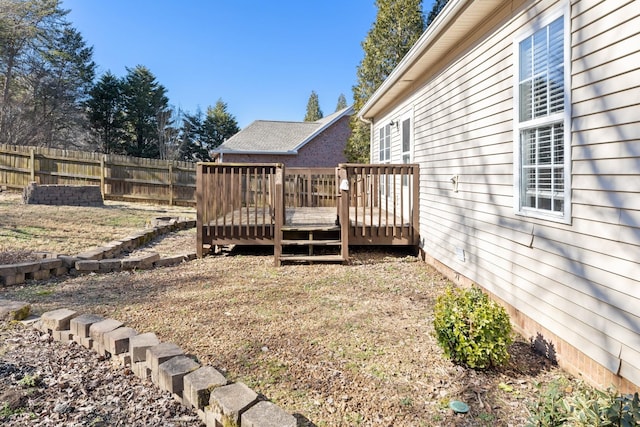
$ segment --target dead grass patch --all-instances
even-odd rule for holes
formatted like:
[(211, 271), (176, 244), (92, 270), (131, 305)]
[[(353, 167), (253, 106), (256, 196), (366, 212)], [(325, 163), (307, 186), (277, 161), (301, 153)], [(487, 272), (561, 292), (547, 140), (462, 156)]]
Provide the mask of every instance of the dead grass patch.
[[(155, 331), (163, 341), (174, 342), (206, 364), (219, 368), (231, 379), (244, 382), (291, 413), (298, 413), (307, 425), (498, 426), (523, 425), (527, 417), (527, 401), (536, 397), (535, 384), (565, 375), (543, 358), (533, 354), (526, 339), (520, 339), (511, 347), (512, 361), (501, 370), (475, 371), (456, 366), (443, 359), (432, 332), (433, 303), (449, 282), (434, 270), (404, 251), (357, 250), (351, 265), (297, 265), (274, 268), (272, 254), (263, 250), (238, 250), (226, 255), (208, 257), (170, 268), (64, 278), (0, 290), (0, 298), (29, 300), (38, 312), (65, 307), (115, 318), (140, 331)], [(64, 213), (66, 220), (75, 224), (70, 230), (69, 247), (94, 245), (94, 236), (111, 240), (145, 224), (145, 214), (115, 210), (114, 217), (132, 223), (111, 229), (114, 234), (108, 236), (109, 223), (116, 219), (96, 219), (97, 212), (83, 213), (80, 207)], [(464, 400), (472, 407), (467, 415), (454, 415), (447, 406), (452, 399)], [(36, 209), (31, 215), (43, 217), (50, 213)], [(11, 219), (17, 226), (20, 215)], [(94, 227), (103, 230), (93, 234)]]

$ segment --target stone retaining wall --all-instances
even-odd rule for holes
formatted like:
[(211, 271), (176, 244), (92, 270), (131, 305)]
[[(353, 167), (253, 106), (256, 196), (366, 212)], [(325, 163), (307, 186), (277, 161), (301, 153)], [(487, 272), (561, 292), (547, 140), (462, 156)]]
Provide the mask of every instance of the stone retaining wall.
[[(35, 328), (52, 336), (54, 340), (64, 343), (73, 341), (97, 353), (99, 357), (109, 358), (122, 366), (129, 367), (135, 375), (144, 380), (148, 380), (163, 390), (170, 392), (175, 399), (188, 407), (193, 408), (207, 427), (255, 427), (262, 426), (297, 427), (297, 419), (273, 403), (266, 400), (257, 393), (241, 382), (229, 383), (223, 374), (211, 366), (202, 366), (195, 357), (187, 355), (180, 347), (173, 343), (161, 342), (153, 332), (140, 333), (116, 320), (92, 314), (81, 314), (73, 310), (63, 308), (44, 313), (39, 319), (30, 322)], [(29, 303), (24, 303), (0, 300), (0, 313), (5, 308), (17, 321), (29, 312)]]
[(53, 276), (59, 276), (67, 274), (107, 273), (113, 271), (140, 269), (147, 269), (156, 267), (173, 265), (196, 258), (195, 247), (193, 252), (162, 258), (157, 254), (153, 254), (137, 257), (118, 259), (118, 255), (141, 246), (166, 233), (187, 229), (195, 227), (195, 220), (180, 220), (173, 218), (160, 218), (155, 220), (153, 227), (122, 239), (110, 242), (102, 246), (86, 251), (75, 256), (41, 253), (42, 259), (34, 261), (5, 265), (0, 265), (0, 286), (12, 286), (24, 283), (27, 280), (46, 280)]
[(42, 185), (32, 182), (23, 190), (23, 203), (28, 204), (61, 205), (80, 206), (104, 206), (103, 198), (99, 186), (84, 186), (62, 185)]

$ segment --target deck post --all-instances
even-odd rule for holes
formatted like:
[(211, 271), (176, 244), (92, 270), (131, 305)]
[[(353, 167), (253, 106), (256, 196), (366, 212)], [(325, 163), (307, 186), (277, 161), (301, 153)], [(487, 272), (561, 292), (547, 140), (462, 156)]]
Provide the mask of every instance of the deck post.
[(338, 203), (338, 213), (341, 230), (340, 234), (341, 238), (341, 256), (344, 262), (348, 261), (349, 257), (349, 229), (350, 225), (349, 210), (349, 187), (342, 185), (343, 180), (349, 181), (347, 168), (340, 164), (338, 172), (338, 179), (336, 183), (339, 189), (340, 195)]
[(420, 203), (419, 199), (420, 191), (420, 181), (419, 166), (415, 165), (411, 168), (412, 172), (413, 183), (412, 196), (412, 216), (411, 223), (412, 239), (413, 245), (420, 245), (419, 238), (420, 235), (419, 230), (419, 207)]
[(196, 249), (197, 258), (203, 258), (203, 212), (204, 208), (203, 187), (203, 163), (197, 163), (196, 168), (196, 228), (197, 232)]
[(274, 262), (276, 267), (281, 266), (282, 244), (282, 229), (285, 219), (284, 185), (284, 165), (278, 164), (275, 169), (275, 183), (274, 206), (275, 215), (274, 232)]

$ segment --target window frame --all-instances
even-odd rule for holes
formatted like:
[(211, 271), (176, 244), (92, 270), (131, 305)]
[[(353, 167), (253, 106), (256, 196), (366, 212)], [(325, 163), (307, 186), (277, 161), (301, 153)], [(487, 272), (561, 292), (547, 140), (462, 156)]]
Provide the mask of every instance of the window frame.
[(379, 163), (383, 164), (390, 163), (391, 159), (391, 124), (387, 124), (380, 127), (379, 132), (378, 160)]
[[(379, 132), (378, 160), (380, 164), (391, 164), (391, 124), (387, 124), (380, 127)], [(380, 177), (379, 190), (381, 196), (387, 197), (389, 193), (390, 180), (388, 174)]]
[[(414, 133), (413, 128), (414, 124), (413, 111), (401, 116), (399, 128), (400, 130), (401, 164), (411, 164), (413, 160)], [(404, 175), (402, 179), (402, 185), (409, 188), (408, 180), (408, 176)], [(405, 147), (405, 123), (409, 122), (406, 131), (407, 131), (408, 143), (408, 147)]]
[[(539, 20), (535, 20), (514, 38), (513, 45), (514, 64), (513, 85), (514, 105), (513, 110), (514, 180), (514, 210), (517, 215), (571, 224), (571, 122), (570, 77), (571, 73), (570, 48), (571, 35), (570, 26), (570, 10), (567, 3), (545, 15)], [(534, 116), (530, 119), (521, 121), (520, 116), (521, 108), (520, 101), (520, 44), (540, 30), (546, 28), (559, 18), (563, 19), (563, 110), (559, 112), (553, 112), (541, 117)], [(562, 212), (526, 206), (523, 195), (525, 183), (523, 173), (523, 151), (524, 143), (522, 136), (523, 132), (542, 128), (558, 124), (563, 124), (563, 160), (562, 164), (564, 185), (563, 192), (563, 208)]]

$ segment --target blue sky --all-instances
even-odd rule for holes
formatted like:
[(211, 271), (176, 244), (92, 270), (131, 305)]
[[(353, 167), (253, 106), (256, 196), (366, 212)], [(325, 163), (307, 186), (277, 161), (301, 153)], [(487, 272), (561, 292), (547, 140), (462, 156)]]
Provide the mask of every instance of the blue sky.
[[(313, 89), (318, 95), (321, 109), (326, 116), (334, 112), (340, 93), (346, 96), (349, 105), (352, 101), (352, 87), (356, 82), (356, 68), (363, 56), (361, 44), (376, 18), (374, 0), (309, 1), (187, 0), (181, 2), (158, 0), (63, 0), (62, 7), (71, 10), (67, 18), (83, 36), (87, 45), (94, 47), (94, 60), (98, 66), (98, 75), (108, 71), (122, 78), (126, 73), (125, 67), (146, 66), (167, 90), (171, 105), (193, 113), (199, 106), (203, 112), (221, 98), (242, 129), (256, 119), (302, 121), (306, 111), (306, 104)], [(427, 0), (423, 6), (425, 11), (430, 11), (432, 1)]]

